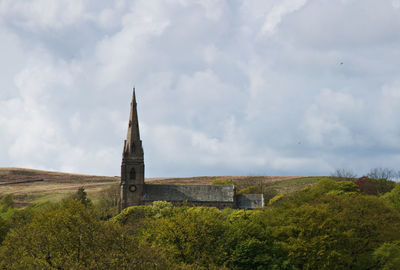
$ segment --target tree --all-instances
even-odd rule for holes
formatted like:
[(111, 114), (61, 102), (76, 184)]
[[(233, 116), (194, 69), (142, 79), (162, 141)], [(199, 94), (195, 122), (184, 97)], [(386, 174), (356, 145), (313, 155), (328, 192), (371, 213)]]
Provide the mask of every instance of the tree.
[(341, 168), (337, 168), (332, 174), (331, 172), (331, 176), (334, 177), (349, 179), (356, 178), (357, 176), (357, 175), (353, 170), (349, 169)]
[(75, 194), (74, 194), (70, 197), (75, 200), (79, 201), (84, 205), (86, 206), (91, 203), (90, 199), (87, 198), (87, 194), (84, 188), (85, 187), (80, 187)]
[(391, 180), (396, 179), (398, 175), (397, 174), (393, 169), (387, 168), (372, 168), (366, 176), (370, 178), (376, 179), (380, 179)]
[(226, 264), (234, 269), (292, 269), (292, 267), (287, 259), (287, 253), (279, 241), (276, 241), (271, 232), (264, 222), (264, 218), (265, 212), (260, 210), (237, 210), (228, 215), (228, 227), (224, 239), (224, 252), (226, 255)]
[(5, 212), (10, 209), (14, 208), (14, 204), (13, 195), (11, 194), (6, 194), (2, 196), (0, 202), (0, 212)]
[(120, 201), (120, 185), (118, 184), (114, 184), (104, 189), (100, 192), (101, 195), (99, 201), (96, 206), (102, 219), (106, 220), (118, 214), (119, 207)]
[(386, 201), (390, 204), (396, 209), (400, 210), (400, 184), (396, 184), (396, 186), (391, 190), (392, 191), (387, 193), (382, 196), (382, 199)]
[(192, 265), (200, 265), (204, 267), (208, 267), (218, 262), (218, 258), (224, 253), (222, 244), (224, 237), (225, 227), (224, 218), (221, 212), (217, 208), (201, 207), (190, 207), (188, 208), (182, 207), (171, 216), (167, 216), (156, 219), (150, 224), (144, 235), (145, 239), (169, 256), (174, 262)]
[(377, 267), (378, 268), (384, 270), (400, 269), (400, 244), (399, 240), (394, 242), (387, 242), (382, 245), (377, 249), (375, 251), (373, 254), (376, 261)]
[(0, 216), (0, 246), (6, 236), (8, 232), (9, 228), (9, 224)]
[(290, 262), (300, 269), (371, 269), (374, 265), (372, 252), (385, 242), (393, 241), (400, 238), (400, 214), (380, 199), (376, 197), (360, 195), (330, 195), (326, 194), (295, 207), (275, 207), (266, 215), (267, 225), (271, 226), (272, 233), (284, 242), (288, 250)]
[(48, 206), (47, 210), (36, 213), (31, 222), (24, 226), (15, 229), (7, 235), (0, 250), (0, 268), (5, 269), (157, 269), (168, 269), (167, 264), (161, 255), (155, 250), (147, 246), (140, 246), (137, 240), (126, 232), (119, 224), (99, 221), (94, 210), (91, 206), (85, 206), (79, 201), (70, 199), (63, 202), (61, 206), (54, 205)]
[(360, 191), (368, 195), (382, 195), (388, 192), (389, 192), (395, 187), (396, 183), (393, 181), (386, 179), (383, 178), (377, 179), (365, 177), (361, 177), (361, 178), (356, 179), (355, 178), (354, 183), (359, 187)]

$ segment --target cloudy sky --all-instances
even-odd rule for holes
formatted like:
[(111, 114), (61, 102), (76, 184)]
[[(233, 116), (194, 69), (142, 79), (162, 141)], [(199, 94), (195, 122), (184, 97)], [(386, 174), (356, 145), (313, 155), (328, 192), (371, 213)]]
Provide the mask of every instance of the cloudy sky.
[(147, 177), (166, 176), (229, 175), (329, 175), (335, 168), (346, 168), (362, 174), (374, 167), (400, 168), (400, 0), (121, 0), (110, 1), (88, 0), (0, 0), (0, 167), (21, 167), (103, 175), (119, 175), (123, 141), (126, 135), (132, 87), (136, 86), (141, 134), (144, 146)]

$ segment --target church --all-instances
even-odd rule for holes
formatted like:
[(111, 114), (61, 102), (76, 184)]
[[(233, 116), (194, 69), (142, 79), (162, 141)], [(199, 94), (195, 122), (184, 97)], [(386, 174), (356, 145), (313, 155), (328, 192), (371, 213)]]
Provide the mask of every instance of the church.
[(235, 186), (193, 185), (177, 185), (145, 184), (145, 177), (144, 153), (140, 137), (136, 98), (135, 95), (135, 89), (133, 89), (128, 128), (127, 137), (124, 143), (121, 168), (121, 190), (120, 211), (129, 206), (142, 205), (148, 205), (155, 201), (166, 201), (171, 202), (175, 205), (204, 206), (216, 207), (222, 209), (226, 207), (244, 209), (250, 209), (264, 206), (264, 199), (263, 194), (236, 194)]

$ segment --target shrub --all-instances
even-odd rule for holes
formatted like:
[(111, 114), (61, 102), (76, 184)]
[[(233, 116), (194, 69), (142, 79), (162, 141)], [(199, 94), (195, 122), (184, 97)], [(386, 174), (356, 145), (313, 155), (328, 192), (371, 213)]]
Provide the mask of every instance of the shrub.
[(14, 205), (13, 194), (7, 194), (3, 196), (2, 195), (0, 202), (0, 212), (5, 212), (10, 209), (14, 208)]
[(259, 194), (263, 193), (261, 187), (257, 185), (251, 185), (253, 186), (249, 186), (238, 191), (237, 194)]
[(353, 181), (359, 187), (360, 191), (368, 195), (382, 195), (388, 192), (389, 192), (395, 187), (396, 183), (393, 181), (385, 179), (375, 179), (364, 177), (362, 177)]
[(235, 185), (235, 182), (232, 180), (231, 180), (216, 179), (212, 181), (211, 184), (212, 185)]
[(400, 210), (400, 184), (396, 184), (396, 185), (391, 191), (387, 193), (382, 196), (382, 199), (386, 201), (390, 204), (395, 208), (399, 210)]
[(283, 197), (284, 199), (285, 195), (281, 194), (277, 194), (277, 195), (270, 199), (268, 204), (271, 205), (276, 203), (282, 200)]

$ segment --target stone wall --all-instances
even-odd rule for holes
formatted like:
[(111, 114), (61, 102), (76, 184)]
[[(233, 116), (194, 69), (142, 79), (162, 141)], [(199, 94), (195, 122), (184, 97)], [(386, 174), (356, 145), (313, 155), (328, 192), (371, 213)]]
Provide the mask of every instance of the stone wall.
[(159, 201), (182, 202), (186, 201), (194, 203), (198, 202), (203, 204), (209, 202), (213, 202), (235, 204), (235, 191), (234, 186), (222, 186), (200, 185), (157, 185), (145, 184), (144, 187), (142, 200), (143, 202), (150, 201)]
[(242, 209), (251, 209), (264, 206), (264, 198), (263, 194), (238, 194), (240, 195), (236, 195), (236, 204), (237, 208)]

